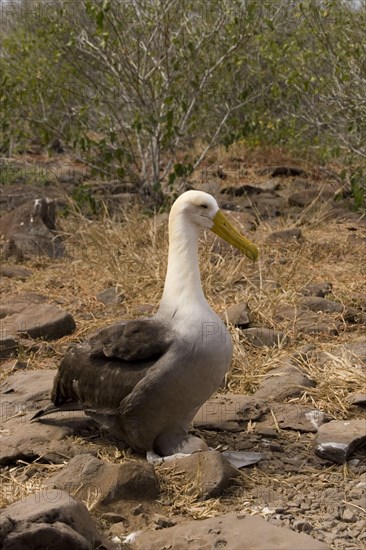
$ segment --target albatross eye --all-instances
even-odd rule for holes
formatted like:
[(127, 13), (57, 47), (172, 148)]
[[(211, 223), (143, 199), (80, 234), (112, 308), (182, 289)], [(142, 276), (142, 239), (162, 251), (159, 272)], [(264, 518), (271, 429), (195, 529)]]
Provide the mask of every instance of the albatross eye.
[(200, 204), (200, 207), (206, 209), (208, 208), (208, 205), (203, 203), (204, 204)]

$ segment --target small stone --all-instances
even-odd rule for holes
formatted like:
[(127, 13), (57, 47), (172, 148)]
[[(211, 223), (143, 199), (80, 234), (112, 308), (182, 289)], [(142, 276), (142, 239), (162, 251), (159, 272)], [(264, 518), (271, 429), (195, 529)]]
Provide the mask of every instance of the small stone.
[(0, 276), (4, 276), (5, 277), (18, 279), (22, 281), (24, 281), (29, 278), (32, 274), (32, 273), (29, 269), (22, 267), (18, 266), (8, 265), (7, 266), (3, 265), (4, 266), (0, 266)]
[(126, 519), (123, 515), (113, 512), (107, 512), (101, 515), (102, 519), (112, 524), (113, 524), (125, 521)]
[(325, 298), (314, 296), (307, 296), (301, 299), (301, 305), (310, 310), (315, 312), (336, 313), (344, 313), (344, 307), (341, 303), (330, 300)]
[(221, 316), (222, 320), (240, 328), (247, 328), (250, 322), (248, 314), (248, 306), (245, 302), (240, 304), (236, 304), (229, 307)]
[(350, 523), (355, 523), (357, 520), (357, 516), (348, 508), (346, 508), (343, 512), (342, 516), (342, 520), (345, 522)]
[(139, 504), (131, 510), (132, 515), (137, 516), (145, 513), (145, 510), (142, 504), (141, 503)]
[(154, 514), (151, 518), (156, 525), (157, 527), (155, 528), (160, 529), (167, 528), (176, 525), (176, 522), (166, 517), (159, 514)]
[[(278, 433), (272, 428), (267, 426), (263, 426), (259, 423), (257, 423), (255, 429), (256, 433), (261, 436), (270, 439), (274, 439), (278, 438)], [(281, 450), (283, 450), (282, 447)]]
[(133, 313), (138, 316), (152, 316), (156, 308), (157, 307), (151, 304), (140, 304), (133, 307)]
[(118, 290), (114, 287), (110, 287), (100, 291), (97, 295), (97, 300), (101, 302), (105, 305), (117, 305), (123, 303), (125, 297), (123, 293), (116, 291)]
[(289, 166), (276, 166), (278, 167), (271, 168), (271, 177), (296, 177), (294, 176), (302, 177), (306, 177), (307, 175), (306, 171), (303, 169), (297, 167)]
[(248, 341), (251, 344), (256, 347), (274, 347), (282, 345), (286, 340), (285, 336), (283, 332), (268, 328), (260, 327), (253, 327), (251, 328), (243, 329), (242, 333)]
[(300, 241), (302, 238), (302, 232), (300, 228), (291, 228), (287, 229), (273, 232), (269, 235), (267, 239), (269, 242), (278, 241)]
[(350, 395), (348, 398), (348, 402), (352, 405), (356, 405), (362, 407), (366, 407), (366, 394), (364, 393), (357, 393)]
[(19, 345), (17, 340), (14, 336), (10, 334), (6, 334), (6, 333), (0, 326), (0, 359), (7, 358), (13, 356), (17, 351)]
[(317, 198), (319, 194), (318, 189), (307, 189), (293, 193), (288, 199), (288, 202), (290, 206), (306, 207), (311, 203)]
[(309, 284), (304, 287), (301, 292), (304, 296), (314, 296), (323, 298), (332, 291), (332, 283), (328, 282), (323, 282), (321, 283), (317, 283)]
[(303, 520), (295, 520), (292, 525), (295, 530), (299, 532), (310, 533), (314, 529), (312, 525), (308, 522)]

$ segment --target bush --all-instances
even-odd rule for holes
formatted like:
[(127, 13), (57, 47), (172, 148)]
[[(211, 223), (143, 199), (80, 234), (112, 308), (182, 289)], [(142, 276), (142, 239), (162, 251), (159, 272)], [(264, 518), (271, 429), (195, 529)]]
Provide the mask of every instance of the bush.
[(253, 145), (268, 143), (316, 149), (324, 157), (345, 152), (364, 158), (366, 154), (364, 135), (366, 128), (366, 71), (363, 38), (366, 32), (366, 7), (339, 0), (305, 0), (301, 3), (282, 0), (169, 0), (136, 0), (130, 3), (119, 0), (84, 0), (79, 3), (22, 1), (8, 16), (3, 35), (3, 54), (0, 60), (3, 90), (0, 100), (4, 115), (1, 128), (3, 151), (22, 150), (33, 140), (49, 148), (57, 138), (77, 157), (88, 163), (98, 174), (132, 180), (139, 186), (159, 190), (162, 183), (173, 185), (200, 164), (209, 150), (219, 143), (229, 144), (241, 138)]

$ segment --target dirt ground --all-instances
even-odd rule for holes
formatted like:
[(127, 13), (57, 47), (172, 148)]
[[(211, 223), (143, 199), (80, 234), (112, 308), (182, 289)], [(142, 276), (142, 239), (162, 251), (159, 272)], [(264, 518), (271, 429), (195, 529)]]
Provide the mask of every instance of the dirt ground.
[[(215, 311), (223, 314), (232, 304), (247, 303), (251, 325), (282, 331), (284, 337), (279, 346), (257, 348), (248, 341), (240, 328), (230, 326), (235, 348), (233, 364), (221, 393), (253, 394), (267, 373), (306, 346), (317, 352), (301, 360), (301, 368), (317, 383), (286, 402), (321, 410), (332, 420), (366, 419), (365, 409), (350, 403), (350, 395), (365, 392), (365, 364), (334, 353), (335, 346), (365, 341), (366, 289), (365, 271), (366, 247), (366, 215), (352, 210), (352, 200), (344, 191), (338, 166), (319, 167), (312, 162), (298, 159), (277, 151), (254, 153), (235, 146), (230, 151), (216, 151), (185, 185), (212, 192), (240, 230), (260, 247), (260, 260), (254, 264), (207, 234), (200, 247), (201, 276), (205, 295)], [(70, 343), (80, 341), (90, 332), (116, 320), (135, 318), (157, 306), (162, 292), (167, 260), (167, 217), (165, 213), (149, 214), (144, 206), (129, 205), (130, 197), (118, 197), (120, 207), (108, 212), (111, 196), (100, 194), (106, 205), (104, 213), (95, 218), (74, 209), (67, 215), (59, 216), (57, 223), (62, 232), (67, 254), (64, 258), (52, 259), (41, 256), (20, 259), (7, 258), (5, 263), (29, 268), (31, 276), (25, 280), (0, 277), (1, 295), (6, 297), (25, 292), (38, 292), (59, 304), (74, 316), (77, 328), (71, 336), (21, 349), (16, 360), (25, 362), (27, 370), (56, 368)], [(256, 465), (244, 468), (232, 487), (219, 498), (202, 501), (193, 487), (180, 484), (158, 472), (162, 492), (157, 503), (160, 514), (176, 523), (186, 518), (205, 518), (235, 510), (261, 515), (274, 524), (305, 532), (337, 549), (358, 550), (366, 543), (365, 513), (366, 473), (365, 449), (358, 449), (346, 463), (339, 465), (317, 457), (313, 449), (315, 434), (275, 426), (262, 432), (253, 420), (240, 432), (196, 430), (211, 447), (263, 452), (264, 459)], [(341, 313), (318, 314), (320, 331), (303, 330), (296, 322), (277, 315), (281, 309), (296, 306), (308, 285), (330, 283), (327, 298), (357, 311), (359, 317), (350, 321)], [(44, 464), (39, 459), (36, 466), (21, 462), (2, 469), (3, 481), (14, 483), (14, 491), (3, 495), (3, 506), (32, 491), (61, 465)], [(125, 453), (99, 435), (79, 442), (93, 450), (105, 461), (116, 462), (130, 459)], [(68, 160), (38, 158), (37, 163), (54, 175), (49, 186), (69, 192), (72, 181), (63, 186), (61, 174), (67, 171)], [(107, 306), (97, 299), (97, 293), (112, 286), (123, 299)], [(131, 531), (150, 524), (151, 515), (157, 510), (147, 509), (144, 515), (136, 514), (130, 524)], [(301, 238), (271, 240), (273, 232), (289, 228), (301, 229)], [(3, 198), (15, 186), (27, 187), (27, 176), (1, 186)], [(3, 359), (0, 368), (1, 379), (5, 380), (11, 371), (11, 360)], [(106, 533), (110, 534), (111, 524), (90, 506), (92, 513), (101, 521)], [(86, 176), (83, 185), (100, 189), (104, 186)], [(273, 172), (280, 167), (296, 167), (296, 172)], [(244, 189), (240, 195), (232, 191), (222, 192), (226, 188)], [(47, 194), (47, 186), (43, 180), (39, 188)]]

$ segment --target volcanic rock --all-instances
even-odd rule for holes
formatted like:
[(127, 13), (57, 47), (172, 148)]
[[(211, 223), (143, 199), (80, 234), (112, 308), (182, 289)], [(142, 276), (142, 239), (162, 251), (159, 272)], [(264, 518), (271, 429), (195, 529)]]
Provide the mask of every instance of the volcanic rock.
[(193, 420), (193, 425), (200, 428), (227, 431), (239, 431), (243, 429), (242, 422), (255, 421), (259, 420), (268, 411), (268, 407), (265, 401), (251, 395), (229, 394), (221, 394), (213, 397), (203, 404), (196, 414)]
[(1, 359), (13, 356), (16, 352), (19, 344), (17, 340), (14, 336), (10, 334), (4, 333), (3, 329), (0, 324), (0, 359)]
[(163, 472), (167, 470), (177, 475), (181, 474), (183, 481), (192, 485), (192, 490), (199, 498), (203, 500), (220, 496), (223, 492), (232, 482), (234, 478), (240, 475), (240, 471), (230, 465), (220, 452), (216, 451), (209, 451), (205, 452), (197, 452), (187, 457), (174, 459), (165, 463), (162, 469)]
[(338, 464), (344, 463), (355, 450), (366, 443), (366, 420), (355, 420), (341, 421), (335, 420), (320, 426), (314, 445), (315, 453), (322, 458), (327, 459)]
[(58, 258), (64, 256), (65, 252), (64, 245), (56, 228), (56, 202), (48, 198), (40, 198), (26, 203), (18, 207), (0, 218), (0, 231), (8, 241), (8, 255), (46, 255), (52, 258)]
[(81, 412), (71, 411), (67, 413), (62, 413), (62, 421), (58, 424), (54, 422), (55, 416), (41, 422), (30, 422), (30, 419), (36, 411), (43, 408), (50, 403), (49, 396), (55, 374), (53, 369), (34, 371), (20, 371), (13, 374), (2, 384), (0, 392), (1, 398), (1, 418), (0, 426), (3, 431), (0, 449), (0, 465), (14, 464), (19, 459), (29, 461), (42, 457), (42, 462), (54, 462), (59, 463), (64, 461), (66, 457), (72, 457), (79, 447), (68, 441), (67, 437), (73, 434), (78, 434), (89, 428), (93, 422)]
[(119, 293), (115, 287), (109, 287), (99, 292), (96, 297), (98, 301), (102, 302), (105, 305), (115, 305), (123, 303), (125, 297), (124, 297), (123, 293)]
[(32, 275), (32, 272), (28, 269), (20, 266), (12, 265), (2, 265), (4, 266), (0, 266), (0, 276), (6, 277), (9, 278), (15, 278), (24, 281)]
[(70, 493), (86, 500), (92, 495), (95, 502), (102, 505), (107, 505), (122, 499), (133, 500), (146, 500), (155, 499), (159, 493), (159, 484), (152, 465), (146, 462), (134, 460), (124, 462), (120, 464), (108, 464), (90, 454), (74, 456), (63, 470), (47, 480), (47, 485), (57, 488), (66, 490)]
[(319, 282), (321, 283), (317, 283), (309, 284), (304, 287), (303, 288), (301, 292), (304, 296), (315, 296), (324, 298), (324, 297), (332, 291), (332, 284), (329, 282)]
[(289, 397), (295, 397), (301, 395), (306, 387), (315, 387), (315, 382), (299, 369), (292, 365), (286, 364), (273, 370), (272, 369), (259, 385), (258, 389), (254, 395), (256, 398), (265, 399), (263, 400), (270, 399), (281, 401)]
[(111, 548), (98, 532), (96, 526), (85, 505), (70, 496), (67, 492), (58, 490), (48, 490), (29, 495), (25, 498), (7, 507), (1, 514), (2, 524), (2, 541), (1, 549), (6, 550), (37, 550), (48, 548), (55, 550), (91, 550)]
[(195, 550), (219, 548), (226, 548), (232, 550), (293, 550), (297, 548), (304, 550), (330, 550), (327, 545), (314, 539), (306, 534), (275, 526), (258, 516), (228, 514), (224, 516), (211, 518), (199, 521), (192, 520), (173, 527), (161, 530), (144, 532), (135, 536), (131, 546), (132, 550), (158, 550), (172, 548), (182, 550)]
[(226, 309), (224, 313), (221, 316), (222, 320), (240, 328), (248, 328), (250, 322), (248, 314), (248, 307), (247, 303), (242, 303), (238, 304), (235, 304)]
[(326, 414), (318, 410), (315, 410), (296, 403), (275, 403), (271, 404), (272, 415), (268, 415), (265, 421), (256, 424), (256, 429), (260, 428), (264, 424), (271, 427), (276, 427), (277, 422), (279, 429), (288, 429), (297, 431), (303, 433), (316, 432), (321, 424), (330, 421)]
[(316, 312), (320, 312), (318, 311), (329, 313), (344, 313), (344, 306), (338, 302), (333, 301), (328, 299), (316, 296), (308, 296), (301, 299), (301, 305), (310, 310)]
[(290, 229), (281, 230), (273, 232), (269, 235), (267, 239), (269, 242), (278, 241), (300, 241), (302, 238), (302, 232), (300, 228), (288, 228)]
[(1, 330), (6, 333), (15, 334), (26, 334), (33, 338), (41, 338), (47, 340), (52, 340), (60, 338), (73, 332), (76, 327), (73, 317), (59, 306), (55, 304), (34, 304), (27, 307), (17, 314), (6, 316), (1, 325)]
[(252, 328), (243, 329), (242, 333), (245, 337), (253, 346), (258, 347), (273, 347), (278, 346), (285, 341), (285, 336), (283, 332), (268, 328), (262, 327), (250, 327)]

